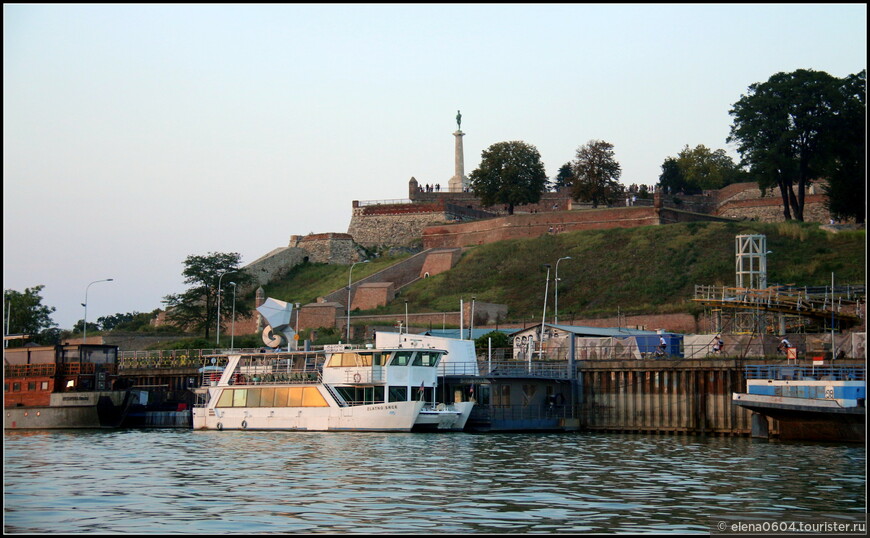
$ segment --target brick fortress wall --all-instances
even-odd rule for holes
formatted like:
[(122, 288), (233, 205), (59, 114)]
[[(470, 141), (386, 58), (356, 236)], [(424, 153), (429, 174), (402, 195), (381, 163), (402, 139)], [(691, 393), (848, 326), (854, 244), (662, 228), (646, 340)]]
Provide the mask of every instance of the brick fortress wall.
[(423, 230), (428, 226), (453, 222), (462, 222), (493, 217), (492, 213), (485, 212), (475, 208), (471, 204), (460, 205), (443, 198), (439, 200), (429, 200), (417, 202), (366, 204), (353, 201), (352, 216), (348, 232), (356, 243), (365, 247), (398, 247), (419, 246)]

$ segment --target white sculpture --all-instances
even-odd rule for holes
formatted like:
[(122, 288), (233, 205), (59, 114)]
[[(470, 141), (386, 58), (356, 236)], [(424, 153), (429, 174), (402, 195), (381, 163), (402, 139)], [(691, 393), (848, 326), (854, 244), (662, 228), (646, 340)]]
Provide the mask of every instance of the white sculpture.
[(287, 344), (292, 340), (296, 333), (290, 326), (290, 321), (293, 308), (293, 304), (271, 298), (267, 298), (261, 306), (257, 307), (258, 312), (263, 316), (267, 323), (263, 330), (262, 337), (264, 343), (271, 348), (279, 348)]

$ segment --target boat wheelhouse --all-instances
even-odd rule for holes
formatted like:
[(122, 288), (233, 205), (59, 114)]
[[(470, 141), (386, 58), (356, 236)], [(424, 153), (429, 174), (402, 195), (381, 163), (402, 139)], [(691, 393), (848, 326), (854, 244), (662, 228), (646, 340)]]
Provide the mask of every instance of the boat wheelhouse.
[(323, 353), (299, 352), (230, 355), (220, 377), (198, 391), (204, 400), (193, 408), (193, 429), (307, 430), (314, 431), (410, 431), (416, 428), (452, 429), (463, 417), (463, 412), (455, 412), (435, 402), (438, 364), (447, 351), (438, 349), (391, 349), (359, 348), (340, 345), (327, 347)]

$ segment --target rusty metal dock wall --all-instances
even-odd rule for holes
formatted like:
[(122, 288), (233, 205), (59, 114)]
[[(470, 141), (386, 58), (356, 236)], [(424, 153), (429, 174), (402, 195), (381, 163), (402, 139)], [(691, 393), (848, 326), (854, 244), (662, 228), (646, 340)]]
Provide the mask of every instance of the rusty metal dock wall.
[[(580, 361), (577, 367), (580, 429), (599, 431), (686, 434), (747, 435), (751, 432), (751, 412), (732, 404), (732, 392), (745, 392), (744, 367), (748, 360), (681, 360), (635, 361)], [(763, 360), (751, 359), (752, 364), (763, 364)]]

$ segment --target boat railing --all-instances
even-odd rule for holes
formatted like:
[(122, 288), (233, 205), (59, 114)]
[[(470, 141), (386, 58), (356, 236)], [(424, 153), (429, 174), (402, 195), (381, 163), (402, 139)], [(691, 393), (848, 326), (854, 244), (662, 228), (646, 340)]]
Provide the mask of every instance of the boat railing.
[(317, 383), (321, 382), (321, 375), (316, 371), (301, 371), (296, 371), (267, 373), (237, 374), (232, 377), (232, 385), (251, 385), (274, 384), (284, 384), (288, 385)]
[[(97, 370), (97, 365), (93, 363), (70, 362), (70, 363), (57, 364), (53, 363), (39, 364), (4, 365), (4, 377), (8, 378), (13, 377), (51, 377), (57, 375), (67, 376), (86, 375), (93, 375)], [(116, 365), (108, 363), (99, 365), (99, 370), (110, 375), (116, 375)]]
[(52, 363), (50, 364), (33, 364), (11, 365), (4, 365), (4, 378), (19, 377), (51, 377), (55, 375), (56, 369), (56, 365)]
[(567, 362), (563, 361), (534, 361), (530, 362), (514, 361), (503, 361), (505, 362), (488, 363), (484, 364), (481, 370), (482, 375), (486, 375), (494, 377), (538, 377), (556, 379), (569, 379), (570, 373)]
[(475, 406), (472, 411), (472, 416), (478, 419), (484, 418), (490, 420), (539, 420), (571, 418), (575, 418), (575, 411), (572, 406), (563, 404), (546, 405), (500, 405), (494, 404), (486, 406)]
[(362, 384), (381, 383), (385, 381), (384, 371), (382, 368), (372, 369), (361, 368), (355, 371), (351, 370), (344, 372), (344, 378), (343, 382), (349, 384)]
[(568, 379), (570, 375), (567, 361), (534, 361), (530, 363), (525, 361), (511, 360), (500, 361), (478, 360), (476, 364), (468, 362), (450, 363), (440, 363), (439, 368), (439, 376), (465, 376), (476, 375), (497, 377), (501, 376), (508, 377), (536, 377), (562, 379)]
[(754, 379), (791, 380), (827, 380), (850, 381), (866, 381), (866, 368), (862, 366), (781, 366), (759, 365), (749, 365), (744, 368), (746, 380)]

